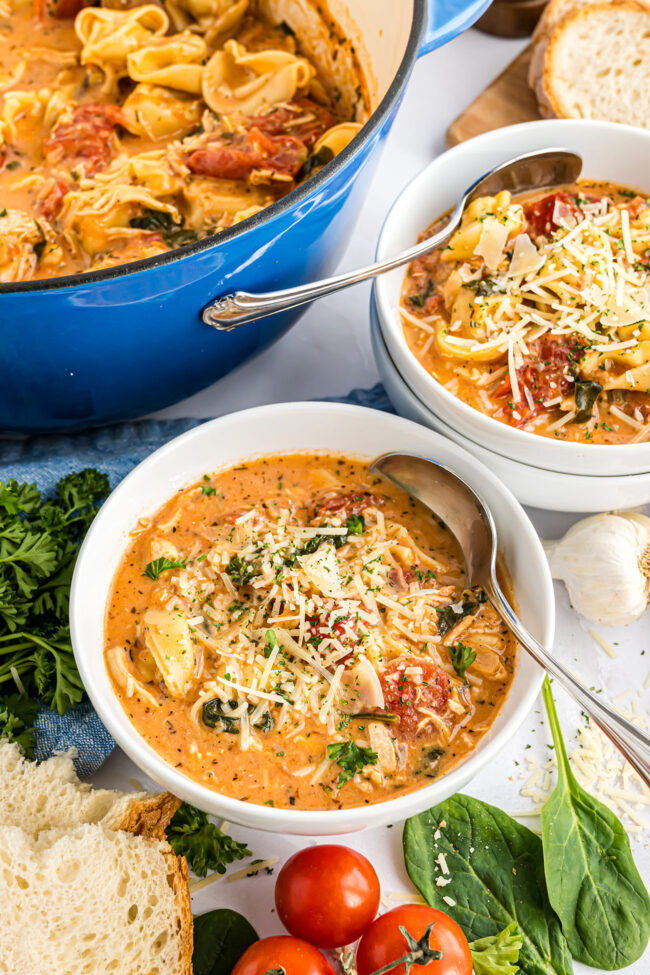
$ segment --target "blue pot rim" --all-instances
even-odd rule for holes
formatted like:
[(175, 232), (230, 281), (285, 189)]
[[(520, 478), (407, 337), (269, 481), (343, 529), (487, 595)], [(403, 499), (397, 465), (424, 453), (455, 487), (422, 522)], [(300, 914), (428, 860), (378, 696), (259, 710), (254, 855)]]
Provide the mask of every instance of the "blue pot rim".
[(405, 53), (391, 85), (377, 108), (354, 139), (330, 164), (293, 191), (263, 210), (238, 224), (214, 235), (162, 254), (110, 268), (32, 281), (0, 283), (0, 294), (28, 292), (58, 291), (129, 276), (142, 271), (150, 270), (192, 257), (198, 253), (217, 247), (242, 234), (257, 227), (299, 204), (342, 171), (353, 156), (376, 133), (401, 96), (419, 54), (427, 24), (427, 0), (415, 0), (413, 22)]

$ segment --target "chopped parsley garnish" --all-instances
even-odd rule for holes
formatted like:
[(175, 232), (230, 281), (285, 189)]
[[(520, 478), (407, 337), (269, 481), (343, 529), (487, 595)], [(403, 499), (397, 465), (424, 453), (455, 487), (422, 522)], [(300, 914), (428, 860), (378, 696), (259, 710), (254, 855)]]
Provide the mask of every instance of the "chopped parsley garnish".
[(376, 765), (378, 758), (377, 753), (371, 749), (358, 746), (354, 740), (350, 739), (343, 742), (328, 744), (327, 749), (328, 757), (337, 763), (342, 769), (338, 777), (337, 784), (339, 788), (352, 778), (356, 773), (368, 765)]
[(466, 670), (474, 661), (477, 655), (475, 651), (469, 646), (461, 642), (456, 645), (448, 646), (450, 658), (456, 672), (461, 679), (466, 681)]
[(265, 635), (265, 639), (266, 645), (264, 649), (264, 656), (268, 659), (273, 651), (278, 645), (278, 641), (275, 632), (272, 630), (267, 630)]
[(185, 568), (186, 564), (186, 559), (172, 560), (166, 557), (162, 557), (153, 560), (146, 565), (143, 575), (154, 581), (158, 580), (161, 574), (166, 571)]

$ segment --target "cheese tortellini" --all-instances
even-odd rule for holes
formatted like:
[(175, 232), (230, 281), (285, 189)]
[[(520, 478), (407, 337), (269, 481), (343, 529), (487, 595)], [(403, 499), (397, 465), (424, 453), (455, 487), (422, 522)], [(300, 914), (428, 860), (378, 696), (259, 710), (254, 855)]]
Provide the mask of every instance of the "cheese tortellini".
[(80, 64), (95, 66), (103, 70), (109, 85), (127, 75), (127, 59), (129, 55), (148, 43), (154, 38), (166, 34), (169, 27), (169, 18), (162, 7), (150, 4), (127, 10), (116, 10), (100, 7), (87, 7), (81, 10), (75, 19), (75, 31), (82, 45)]
[(324, 149), (329, 149), (334, 157), (344, 150), (361, 129), (361, 123), (346, 122), (333, 127), (324, 133), (317, 141), (314, 146), (314, 153), (317, 153)]
[(72, 102), (72, 94), (69, 85), (58, 89), (46, 88), (34, 91), (17, 90), (8, 92), (4, 95), (1, 117), (6, 142), (17, 142), (20, 138), (22, 125), (32, 126), (37, 122), (47, 133), (56, 125), (65, 108)]
[(511, 204), (511, 194), (507, 191), (502, 191), (494, 197), (481, 197), (472, 201), (465, 210), (459, 229), (450, 238), (449, 245), (441, 253), (441, 259), (447, 262), (466, 261), (477, 255), (482, 256), (488, 265), (496, 263), (487, 258), (498, 257), (507, 241), (523, 231), (526, 224), (523, 207), (518, 204)]
[(203, 38), (189, 31), (185, 31), (177, 35), (153, 38), (148, 44), (127, 55), (127, 72), (134, 81), (164, 86), (198, 96), (202, 89), (203, 62), (207, 54), (207, 47)]
[(135, 135), (141, 135), (151, 139), (179, 136), (186, 133), (199, 124), (202, 113), (202, 105), (200, 100), (172, 92), (168, 88), (149, 84), (139, 83), (127, 97), (121, 108), (127, 129)]
[(184, 184), (183, 194), (187, 207), (186, 225), (192, 228), (229, 226), (255, 214), (274, 202), (275, 198), (264, 186), (250, 186), (245, 189), (237, 181), (195, 176)]
[(216, 43), (220, 37), (225, 36), (238, 30), (249, 8), (249, 0), (167, 0), (166, 7), (176, 29), (181, 30), (188, 27), (200, 31), (205, 37), (207, 43), (212, 44)]
[(203, 78), (203, 98), (208, 105), (217, 115), (226, 115), (236, 111), (252, 116), (266, 106), (292, 100), (298, 90), (306, 87), (315, 74), (313, 66), (303, 58), (282, 50), (265, 50), (250, 52), (235, 40), (227, 40), (222, 49), (216, 52), (205, 67)]

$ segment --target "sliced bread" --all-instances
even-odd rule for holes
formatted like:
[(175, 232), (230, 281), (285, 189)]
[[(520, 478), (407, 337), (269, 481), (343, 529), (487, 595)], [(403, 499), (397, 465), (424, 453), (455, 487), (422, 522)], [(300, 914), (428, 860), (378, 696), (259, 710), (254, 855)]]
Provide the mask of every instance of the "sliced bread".
[(118, 791), (92, 788), (77, 778), (70, 755), (58, 755), (38, 764), (25, 758), (17, 744), (0, 739), (0, 826), (20, 826), (24, 831), (37, 833), (42, 830), (73, 827), (86, 823), (98, 823), (114, 830), (123, 830), (137, 834), (161, 836), (181, 801), (167, 793), (158, 795), (146, 793), (125, 794)]
[(530, 70), (541, 113), (547, 117), (600, 119), (650, 128), (650, 6), (637, 0), (616, 0), (579, 6), (566, 14), (553, 28), (546, 40), (542, 42), (542, 59)]
[(50, 830), (34, 835), (14, 826), (0, 826), (0, 974), (13, 975), (192, 975), (192, 922), (185, 861), (175, 856), (166, 841), (111, 830), (98, 825), (82, 825), (70, 831)]

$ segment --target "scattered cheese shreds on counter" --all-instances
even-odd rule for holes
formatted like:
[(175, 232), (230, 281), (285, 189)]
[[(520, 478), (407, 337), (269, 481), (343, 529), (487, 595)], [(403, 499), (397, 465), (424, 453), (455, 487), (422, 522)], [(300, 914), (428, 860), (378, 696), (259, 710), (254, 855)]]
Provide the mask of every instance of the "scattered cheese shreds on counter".
[(596, 631), (590, 628), (589, 634), (596, 644), (613, 659), (617, 659), (618, 655), (614, 648)]
[[(614, 812), (630, 835), (640, 839), (650, 826), (644, 810), (650, 806), (650, 790), (609, 739), (587, 717), (579, 728), (575, 738), (575, 744), (569, 755), (572, 770), (580, 785)], [(550, 774), (556, 767), (555, 755), (543, 763), (533, 756), (526, 756), (527, 768), (520, 776), (523, 780), (519, 794), (534, 801), (533, 809), (512, 811), (513, 818), (533, 818), (539, 815), (555, 784), (555, 776)], [(638, 698), (631, 689), (614, 699), (614, 704), (620, 713), (638, 727), (648, 729), (648, 715), (641, 712)]]

